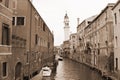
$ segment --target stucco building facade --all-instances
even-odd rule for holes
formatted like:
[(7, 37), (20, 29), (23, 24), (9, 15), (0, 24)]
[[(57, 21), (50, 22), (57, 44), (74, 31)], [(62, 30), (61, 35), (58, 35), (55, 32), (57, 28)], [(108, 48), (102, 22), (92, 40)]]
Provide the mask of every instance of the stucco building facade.
[(108, 4), (96, 18), (85, 28), (85, 37), (86, 43), (85, 54), (88, 54), (87, 57), (88, 55), (87, 60), (88, 58), (87, 63), (102, 71), (102, 73), (104, 73), (109, 71), (113, 71), (114, 70), (113, 67), (113, 57), (114, 53), (113, 48), (114, 47), (113, 44), (114, 36), (113, 31), (114, 33), (113, 28), (114, 30), (113, 24), (112, 9), (114, 5), (115, 4), (112, 3)]
[(120, 53), (119, 55), (120, 49), (120, 42), (119, 44), (120, 40), (120, 33), (119, 29), (120, 23), (120, 15), (119, 17), (120, 13), (120, 1), (118, 0), (116, 4), (115, 5), (112, 10), (113, 10), (113, 15), (114, 21), (113, 19), (114, 23), (114, 71), (118, 73), (118, 77), (120, 80), (120, 75), (119, 77), (120, 73)]
[(12, 41), (12, 3), (10, 2), (7, 1), (9, 0), (2, 0), (4, 1), (0, 1), (0, 80), (12, 80), (12, 79), (11, 75), (8, 74), (11, 74), (12, 65), (11, 62), (12, 50), (11, 52), (12, 43), (11, 45)]
[(64, 41), (62, 45), (63, 55), (63, 57), (65, 57), (69, 58), (70, 52), (70, 44), (69, 40), (65, 41)]
[(76, 33), (72, 33), (70, 36), (70, 41), (69, 39), (70, 47), (70, 53), (69, 57), (74, 60), (78, 60), (79, 58), (79, 56), (77, 54), (77, 34)]
[(54, 56), (53, 52), (54, 46), (54, 38), (52, 33), (49, 28), (36, 9), (30, 1), (31, 0), (10, 0), (12, 1), (6, 0), (1, 0), (0, 3), (0, 44), (0, 60), (1, 64), (0, 65), (2, 69), (0, 69), (0, 80), (28, 80), (37, 74), (38, 74), (42, 67), (42, 66), (47, 65), (51, 66), (52, 64), (53, 66)]
[(19, 78), (21, 79), (22, 78), (27, 79), (32, 77), (38, 73), (44, 65), (48, 65), (50, 64), (49, 62), (53, 61), (53, 56), (54, 42), (54, 38), (52, 33), (45, 22), (44, 21), (33, 5), (29, 0), (15, 0), (14, 2), (16, 6), (13, 9), (13, 23), (12, 40), (12, 45), (13, 45), (12, 49), (13, 57), (14, 73), (14, 78), (15, 80)]
[(84, 63), (86, 62), (86, 58), (84, 57), (86, 57), (84, 53), (86, 40), (85, 39), (85, 32), (84, 31), (85, 27), (87, 27), (93, 20), (93, 18), (94, 20), (96, 16), (92, 16), (92, 17), (86, 19), (80, 23), (77, 27), (77, 51), (79, 58), (79, 62)]

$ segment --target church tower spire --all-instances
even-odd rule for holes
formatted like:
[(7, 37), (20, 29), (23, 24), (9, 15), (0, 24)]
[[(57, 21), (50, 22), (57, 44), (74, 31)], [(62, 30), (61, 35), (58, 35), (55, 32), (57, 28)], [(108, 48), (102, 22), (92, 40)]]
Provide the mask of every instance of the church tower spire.
[(65, 41), (68, 40), (69, 40), (70, 31), (69, 22), (69, 18), (67, 14), (67, 11), (64, 17), (64, 31)]

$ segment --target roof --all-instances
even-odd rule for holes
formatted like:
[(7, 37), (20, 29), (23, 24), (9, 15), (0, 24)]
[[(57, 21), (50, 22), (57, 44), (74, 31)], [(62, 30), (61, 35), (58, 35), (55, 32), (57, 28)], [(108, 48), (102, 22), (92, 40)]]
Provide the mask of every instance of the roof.
[[(78, 29), (80, 25), (85, 22), (86, 23), (87, 22), (91, 22), (99, 15), (96, 15), (92, 16), (82, 21), (77, 27)], [(86, 24), (86, 26), (87, 26), (87, 25)]]
[(113, 10), (120, 2), (120, 0), (118, 0), (115, 5), (112, 9)]
[(112, 7), (116, 4), (112, 3), (108, 3), (108, 4), (101, 12), (88, 26), (87, 25), (85, 29), (86, 29), (94, 22), (106, 11), (109, 7)]
[(31, 1), (32, 0), (28, 0), (28, 2), (29, 2), (31, 7), (34, 9), (37, 14), (42, 20), (45, 24), (48, 29), (49, 32), (53, 35), (50, 29), (44, 20), (41, 16), (40, 14)]

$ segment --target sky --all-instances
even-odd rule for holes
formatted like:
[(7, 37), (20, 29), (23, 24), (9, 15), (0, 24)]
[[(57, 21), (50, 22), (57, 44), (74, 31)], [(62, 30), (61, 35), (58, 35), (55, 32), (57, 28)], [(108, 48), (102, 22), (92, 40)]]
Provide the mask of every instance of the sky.
[(64, 25), (63, 20), (64, 22), (64, 17), (66, 13), (67, 12), (69, 19), (70, 33), (75, 33), (77, 29), (77, 18), (81, 19), (80, 20), (80, 23), (84, 20), (92, 16), (97, 15), (106, 7), (108, 3), (115, 3), (118, 1), (116, 0), (33, 0), (33, 3), (35, 7), (47, 25), (50, 29), (50, 30), (54, 32), (54, 45), (57, 46), (61, 45), (63, 43), (64, 39)]

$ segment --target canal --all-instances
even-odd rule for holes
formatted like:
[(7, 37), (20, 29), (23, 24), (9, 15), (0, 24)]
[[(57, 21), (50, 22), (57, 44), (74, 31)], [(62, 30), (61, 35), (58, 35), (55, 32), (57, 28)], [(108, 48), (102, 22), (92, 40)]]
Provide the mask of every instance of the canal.
[(59, 63), (57, 67), (56, 73), (53, 73), (51, 77), (44, 77), (43, 80), (102, 80), (101, 75), (95, 70), (93, 70), (89, 67), (83, 64), (81, 64), (75, 61), (68, 59), (63, 59), (63, 61), (59, 61)]

